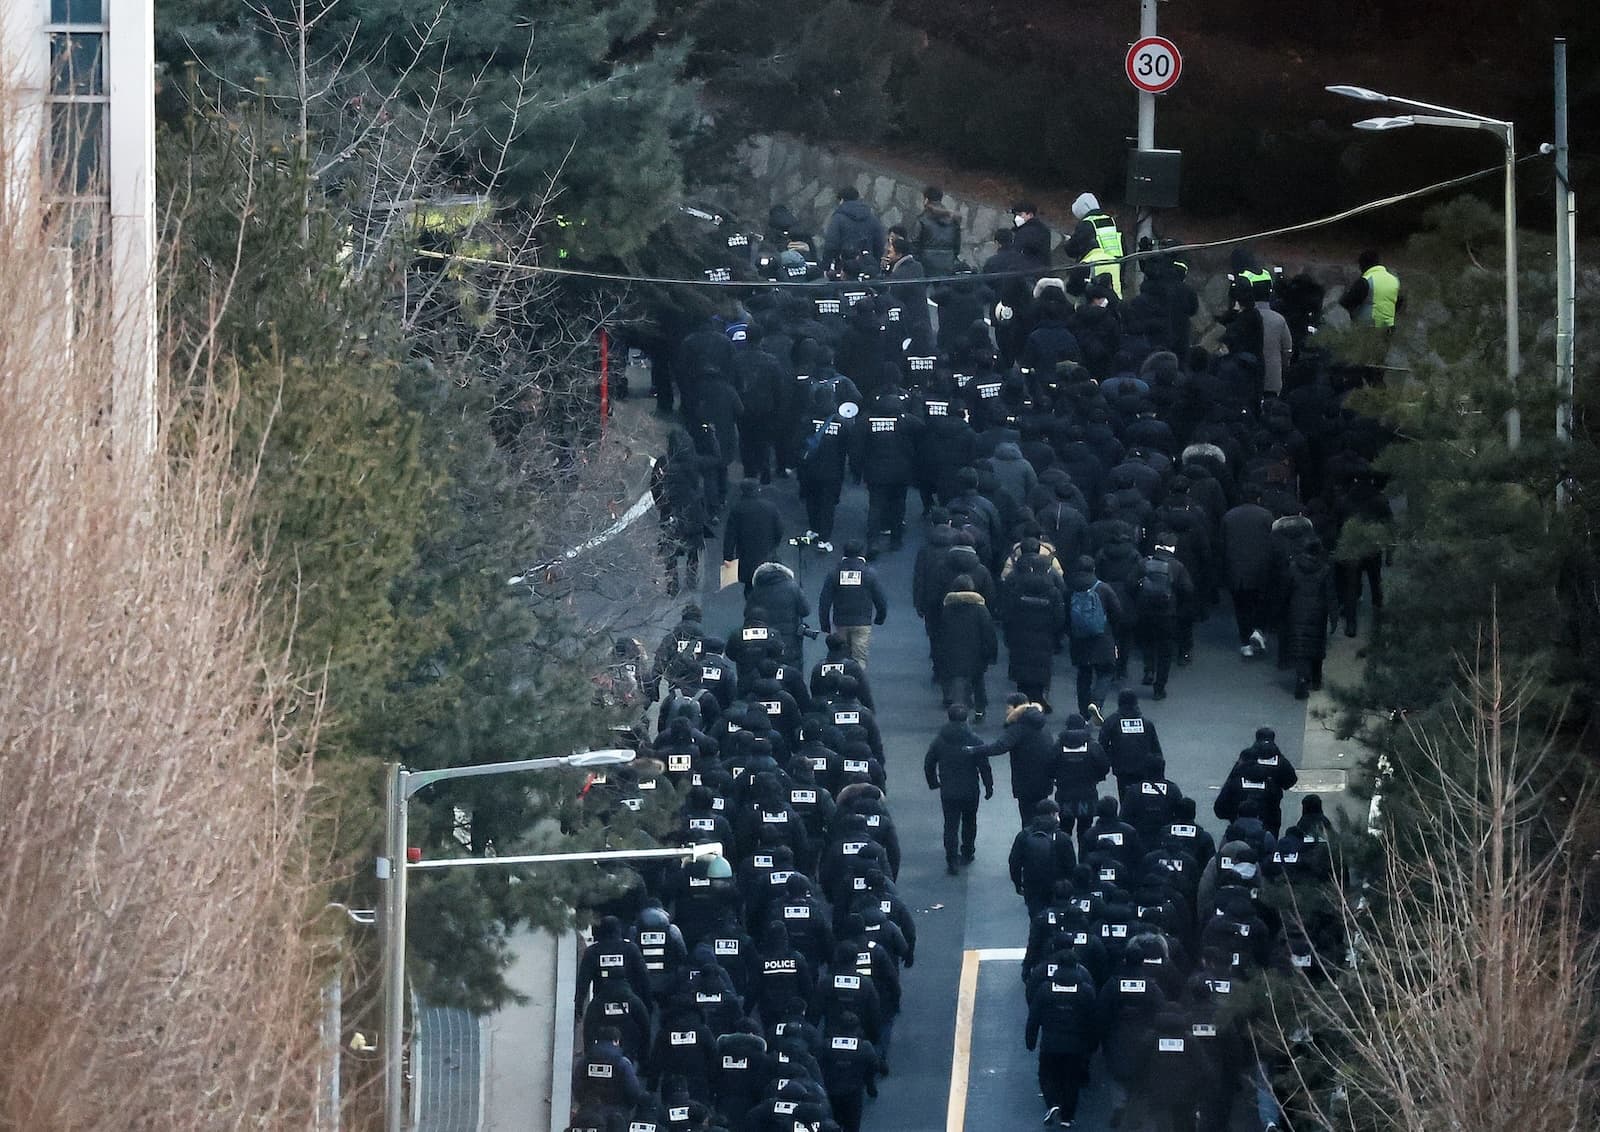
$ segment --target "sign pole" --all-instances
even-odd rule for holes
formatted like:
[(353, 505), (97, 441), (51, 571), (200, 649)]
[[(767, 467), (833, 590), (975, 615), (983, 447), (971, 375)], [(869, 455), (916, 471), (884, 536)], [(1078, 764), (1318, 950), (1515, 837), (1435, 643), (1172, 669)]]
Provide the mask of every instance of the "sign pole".
[[(1129, 203), (1145, 210), (1136, 223), (1136, 237), (1140, 242), (1151, 241), (1154, 235), (1153, 209), (1158, 202), (1148, 193), (1134, 188), (1140, 176), (1135, 170), (1135, 161), (1141, 169), (1157, 152), (1155, 137), (1155, 96), (1167, 92), (1177, 83), (1182, 71), (1182, 57), (1174, 43), (1156, 34), (1158, 0), (1140, 0), (1140, 38), (1131, 45), (1125, 58), (1125, 75), (1138, 92), (1138, 117), (1136, 147), (1130, 154), (1129, 185)], [(1123, 275), (1131, 286), (1133, 273), (1129, 264)], [(1176, 201), (1162, 199), (1162, 204), (1171, 205)]]
[[(1141, 151), (1153, 150), (1155, 146), (1155, 94), (1141, 90), (1138, 96), (1137, 147)], [(1140, 0), (1140, 41), (1157, 36), (1157, 0)], [(1147, 209), (1138, 222), (1137, 237), (1144, 238), (1153, 236), (1153, 214)]]

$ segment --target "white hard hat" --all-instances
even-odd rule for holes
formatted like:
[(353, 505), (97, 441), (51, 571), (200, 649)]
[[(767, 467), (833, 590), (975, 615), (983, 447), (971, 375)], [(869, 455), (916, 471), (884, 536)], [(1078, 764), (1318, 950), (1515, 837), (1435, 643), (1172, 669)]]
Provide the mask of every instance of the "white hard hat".
[(859, 406), (855, 403), (850, 401), (846, 401), (841, 403), (838, 409), (838, 413), (843, 419), (848, 420), (854, 419), (859, 413)]

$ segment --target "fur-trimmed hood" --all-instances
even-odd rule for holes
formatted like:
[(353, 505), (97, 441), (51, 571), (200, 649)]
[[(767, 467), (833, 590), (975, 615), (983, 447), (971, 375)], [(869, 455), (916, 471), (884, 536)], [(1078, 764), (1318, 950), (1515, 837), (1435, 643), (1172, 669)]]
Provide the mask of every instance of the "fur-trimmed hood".
[(840, 809), (857, 813), (858, 807), (869, 806), (876, 808), (882, 804), (885, 796), (880, 788), (869, 782), (858, 782), (847, 786), (839, 792), (835, 802)]
[(1035, 300), (1040, 299), (1047, 290), (1055, 289), (1063, 299), (1069, 301), (1064, 280), (1060, 278), (1047, 276), (1036, 281), (1033, 287), (1032, 296)]
[(1034, 727), (1042, 728), (1046, 720), (1040, 705), (1030, 701), (1007, 709), (1005, 721), (1007, 725), (1020, 721), (1025, 722)]
[(1183, 463), (1205, 459), (1214, 460), (1220, 464), (1227, 465), (1226, 454), (1223, 449), (1214, 444), (1202, 442), (1191, 444), (1183, 450), (1181, 456)]
[(945, 596), (942, 604), (946, 607), (967, 604), (982, 606), (986, 607), (986, 603), (981, 594), (971, 591), (953, 591)]
[(770, 561), (758, 566), (752, 576), (752, 584), (761, 585), (765, 581), (770, 581), (780, 576), (792, 581), (794, 577), (793, 570), (780, 562)]

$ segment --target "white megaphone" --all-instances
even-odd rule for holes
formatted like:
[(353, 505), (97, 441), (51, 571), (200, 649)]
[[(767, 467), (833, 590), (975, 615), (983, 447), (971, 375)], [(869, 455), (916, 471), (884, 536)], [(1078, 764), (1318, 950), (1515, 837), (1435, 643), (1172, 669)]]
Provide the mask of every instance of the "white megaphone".
[(838, 409), (838, 414), (845, 420), (853, 420), (859, 413), (860, 409), (856, 403), (850, 401), (846, 401), (841, 403)]

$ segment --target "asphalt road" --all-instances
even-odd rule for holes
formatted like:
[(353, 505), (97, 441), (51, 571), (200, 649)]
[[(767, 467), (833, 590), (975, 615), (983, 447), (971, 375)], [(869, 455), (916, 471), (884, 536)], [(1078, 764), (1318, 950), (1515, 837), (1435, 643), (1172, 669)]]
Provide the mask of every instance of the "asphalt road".
[[(1009, 881), (1005, 860), (1018, 825), (1005, 759), (995, 759), (996, 796), (980, 809), (977, 860), (957, 877), (945, 876), (938, 799), (925, 786), (920, 765), (928, 744), (944, 718), (939, 691), (931, 682), (925, 633), (910, 604), (911, 567), (924, 532), (913, 517), (904, 549), (880, 557), (874, 564), (891, 600), (888, 622), (873, 633), (868, 671), (886, 747), (890, 803), (905, 851), (899, 889), (918, 919), (917, 965), (904, 975), (904, 1004), (890, 1052), (892, 1072), (867, 1110), (864, 1128), (897, 1132), (1038, 1127), (1043, 1111), (1036, 1084), (1035, 1058), (1022, 1045), (1025, 1016), (1017, 958), (1008, 955), (1027, 943), (1026, 914)], [(1292, 679), (1265, 658), (1247, 662), (1240, 657), (1225, 606), (1197, 629), (1194, 665), (1173, 670), (1167, 701), (1144, 705), (1160, 731), (1170, 777), (1197, 800), (1201, 818), (1220, 841), (1222, 823), (1211, 818), (1211, 803), (1237, 753), (1251, 741), (1256, 726), (1273, 726), (1284, 754), (1299, 765), (1306, 718), (1305, 705), (1292, 699)], [(744, 603), (736, 585), (703, 599), (708, 628), (726, 631), (739, 625)], [(836, 545), (864, 531), (865, 493), (856, 487), (847, 489), (833, 540)], [(1109, 1095), (1097, 1083), (1080, 1106), (1077, 1128), (1093, 1131), (1108, 1127)], [(1006, 682), (1004, 653), (990, 675), (991, 714), (978, 730), (987, 740), (999, 733)], [(1073, 668), (1058, 655), (1052, 689), (1057, 723), (1074, 704)], [(768, 489), (783, 508), (793, 534), (803, 529), (803, 514), (790, 479)], [(801, 551), (804, 588), (814, 604), (824, 572), (833, 558)], [(807, 665), (821, 656), (820, 642), (807, 642)], [(784, 561), (795, 566), (797, 551), (788, 547)], [(909, 513), (919, 511), (913, 491)], [(715, 586), (715, 566), (705, 571)]]

